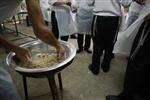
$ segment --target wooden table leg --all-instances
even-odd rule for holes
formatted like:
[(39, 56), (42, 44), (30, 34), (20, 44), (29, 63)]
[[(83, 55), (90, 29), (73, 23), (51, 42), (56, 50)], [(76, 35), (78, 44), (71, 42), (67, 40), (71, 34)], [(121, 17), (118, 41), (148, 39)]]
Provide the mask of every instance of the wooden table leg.
[(58, 73), (58, 79), (60, 90), (63, 90), (62, 80), (61, 75), (61, 73)]
[(49, 84), (51, 91), (53, 99), (54, 100), (60, 100), (59, 97), (59, 96), (56, 84), (54, 75), (49, 75), (51, 76), (47, 76), (49, 83)]
[(25, 100), (28, 100), (28, 94), (27, 83), (26, 76), (22, 76), (23, 80), (24, 91), (25, 95)]

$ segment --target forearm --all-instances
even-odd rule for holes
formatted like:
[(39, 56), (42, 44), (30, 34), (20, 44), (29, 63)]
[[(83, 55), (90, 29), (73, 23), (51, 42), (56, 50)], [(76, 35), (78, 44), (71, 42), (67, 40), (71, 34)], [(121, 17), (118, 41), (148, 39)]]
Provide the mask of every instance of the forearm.
[(11, 51), (15, 52), (16, 50), (20, 48), (20, 47), (17, 46), (8, 41), (1, 37), (0, 38), (0, 47), (2, 47), (10, 50)]
[(14, 52), (15, 52), (15, 54), (18, 59), (22, 61), (24, 61), (28, 59), (29, 59), (30, 55), (31, 56), (28, 50), (20, 47), (6, 40), (1, 37), (0, 38), (0, 47), (2, 47)]
[(44, 22), (42, 14), (40, 8), (39, 4), (39, 0), (26, 0), (28, 12), (31, 19), (32, 24), (35, 35), (40, 39), (46, 43), (51, 45), (57, 48), (60, 46), (59, 42), (57, 40), (54, 36), (53, 34), (48, 28), (45, 24), (45, 22)]
[[(35, 34), (37, 38), (39, 38), (41, 40), (46, 43), (55, 47), (55, 48), (59, 48), (60, 47), (60, 45), (57, 39), (54, 37), (53, 33), (49, 30), (47, 26), (45, 27), (45, 26), (41, 26), (41, 27), (39, 26), (39, 28), (37, 27), (37, 29), (35, 29)], [(41, 29), (40, 29), (41, 28)]]

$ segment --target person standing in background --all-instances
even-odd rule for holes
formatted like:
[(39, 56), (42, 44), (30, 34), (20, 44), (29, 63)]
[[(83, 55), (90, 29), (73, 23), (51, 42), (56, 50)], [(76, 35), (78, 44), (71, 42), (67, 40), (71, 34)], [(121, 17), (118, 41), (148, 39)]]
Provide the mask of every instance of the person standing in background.
[(128, 17), (128, 13), (130, 5), (132, 1), (133, 0), (121, 0), (120, 3), (121, 1), (123, 5), (121, 7), (122, 12), (122, 16), (120, 26), (119, 31), (124, 31), (126, 27), (126, 18)]
[(49, 0), (40, 0), (40, 5), (42, 12), (43, 17), (46, 24), (47, 26), (49, 21), (47, 20), (49, 19), (48, 16), (48, 10), (50, 10), (50, 7)]
[(110, 95), (106, 96), (106, 100), (136, 100), (135, 97), (138, 96), (142, 97), (143, 99), (141, 100), (149, 100), (148, 97), (148, 96), (150, 92), (150, 77), (149, 79), (150, 73), (150, 66), (149, 68), (150, 62), (150, 27), (150, 14), (148, 14), (144, 19), (144, 21), (140, 27), (137, 34), (134, 39), (131, 50), (128, 60), (127, 68), (126, 70), (124, 83), (122, 92), (118, 95)]
[(52, 26), (52, 30), (54, 34), (57, 39), (60, 37), (61, 40), (68, 41), (69, 36), (75, 32), (73, 32), (71, 30), (73, 27), (72, 22), (73, 24), (72, 20), (73, 21), (70, 13), (71, 9), (72, 2), (71, 1), (71, 0), (49, 0), (49, 4), (50, 3), (52, 7), (51, 20)]
[(127, 28), (137, 19), (142, 8), (144, 7), (146, 0), (133, 0), (129, 8), (128, 16), (126, 20), (126, 28)]
[[(76, 15), (77, 29), (78, 36), (77, 38), (78, 48), (77, 53), (79, 53), (83, 51), (84, 50), (88, 53), (92, 53), (91, 49), (90, 51), (91, 37), (91, 27), (93, 15), (92, 12), (93, 8), (94, 0), (78, 0), (77, 3), (78, 1), (78, 5), (79, 7)], [(84, 35), (85, 37), (85, 42), (84, 39)], [(84, 43), (84, 47), (83, 45)]]
[[(149, 69), (150, 61), (150, 52), (149, 54), (150, 46), (150, 0), (147, 0), (144, 7), (141, 11), (138, 18), (130, 27), (126, 29), (124, 33), (119, 33), (124, 35), (118, 37), (118, 39), (115, 45), (116, 45), (116, 49), (114, 53), (127, 54), (127, 55), (129, 54), (126, 72), (122, 91), (121, 92), (119, 95), (110, 95), (106, 96), (106, 100), (137, 100), (135, 99), (137, 96), (143, 98), (143, 100), (148, 100), (150, 99), (146, 97), (149, 95), (150, 91), (150, 77), (149, 79), (150, 73), (150, 67)], [(143, 2), (143, 0), (140, 1)]]
[[(113, 58), (113, 54), (112, 52), (114, 45), (117, 34), (117, 33), (119, 26), (120, 18), (122, 14), (121, 13), (121, 5), (120, 0), (94, 0), (94, 7), (93, 12), (94, 16), (92, 26), (92, 30), (93, 48), (92, 62), (89, 66), (89, 69), (92, 73), (96, 75), (99, 74), (100, 66), (104, 72), (108, 72), (110, 68), (111, 59)], [(102, 61), (102, 63), (100, 63), (100, 59), (103, 53), (104, 50), (104, 57)]]

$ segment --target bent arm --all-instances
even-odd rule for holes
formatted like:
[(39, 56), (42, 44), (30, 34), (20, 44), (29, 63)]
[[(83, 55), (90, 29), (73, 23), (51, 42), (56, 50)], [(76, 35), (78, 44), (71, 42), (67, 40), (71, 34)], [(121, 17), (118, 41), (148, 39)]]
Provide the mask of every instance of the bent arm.
[(18, 49), (19, 49), (19, 47), (15, 45), (1, 37), (0, 38), (0, 47), (2, 47), (10, 50), (14, 52)]
[(15, 52), (16, 55), (18, 59), (20, 59), (22, 61), (29, 59), (30, 55), (29, 51), (14, 44), (8, 41), (1, 37), (0, 38), (0, 47), (2, 47), (14, 52)]
[(31, 19), (32, 24), (34, 32), (34, 33), (37, 37), (38, 38), (45, 42), (46, 43), (51, 45), (57, 48), (58, 48), (60, 44), (59, 43), (56, 38), (55, 38), (53, 34), (46, 25), (43, 19), (42, 13), (39, 5), (39, 0), (26, 0), (28, 12)]
[(64, 51), (64, 49), (57, 40), (54, 36), (52, 32), (51, 32), (47, 26), (44, 21), (40, 7), (39, 0), (26, 0), (27, 8), (29, 15), (31, 19), (32, 25), (34, 32), (34, 33), (36, 36), (38, 38), (44, 42), (53, 46), (56, 48), (58, 53), (60, 54), (64, 54), (65, 49)]

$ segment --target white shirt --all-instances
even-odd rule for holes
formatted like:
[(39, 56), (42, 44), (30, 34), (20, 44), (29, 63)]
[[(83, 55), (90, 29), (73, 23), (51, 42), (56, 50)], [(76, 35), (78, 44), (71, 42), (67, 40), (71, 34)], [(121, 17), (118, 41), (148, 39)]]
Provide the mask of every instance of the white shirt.
[[(72, 34), (75, 32), (71, 31), (74, 29), (72, 29), (73, 25), (72, 22), (73, 24), (72, 20), (73, 21), (70, 13), (71, 9), (72, 8), (67, 5), (66, 4), (53, 6), (54, 3), (58, 1), (59, 0), (49, 0), (49, 2), (52, 6), (52, 10), (55, 11), (55, 14), (57, 21), (59, 31), (59, 35), (60, 37), (63, 36), (67, 36)], [(65, 0), (63, 1), (67, 1), (69, 0)]]
[(20, 4), (22, 0), (0, 0), (0, 23), (5, 19), (12, 16), (16, 14), (17, 9), (19, 9), (19, 4)]
[(146, 1), (145, 5), (141, 5), (136, 2), (132, 2), (129, 8), (129, 11), (132, 12), (140, 13), (140, 12), (145, 6), (146, 5), (150, 2), (150, 0), (146, 0)]
[(76, 0), (78, 5), (79, 5), (79, 8), (84, 9), (90, 10), (93, 9), (94, 0), (81, 0), (83, 1), (79, 0)]
[(50, 9), (50, 7), (49, 0), (40, 0), (40, 6), (42, 11), (42, 15), (43, 15), (45, 21), (48, 21), (48, 9)]
[(49, 0), (49, 2), (52, 6), (57, 0)]
[(94, 15), (103, 16), (121, 16), (121, 9), (120, 2), (119, 1), (121, 0), (95, 0), (94, 7), (93, 11)]
[(143, 7), (145, 5), (141, 5), (136, 2), (132, 2), (129, 8), (130, 13), (131, 12), (134, 12), (139, 13)]

